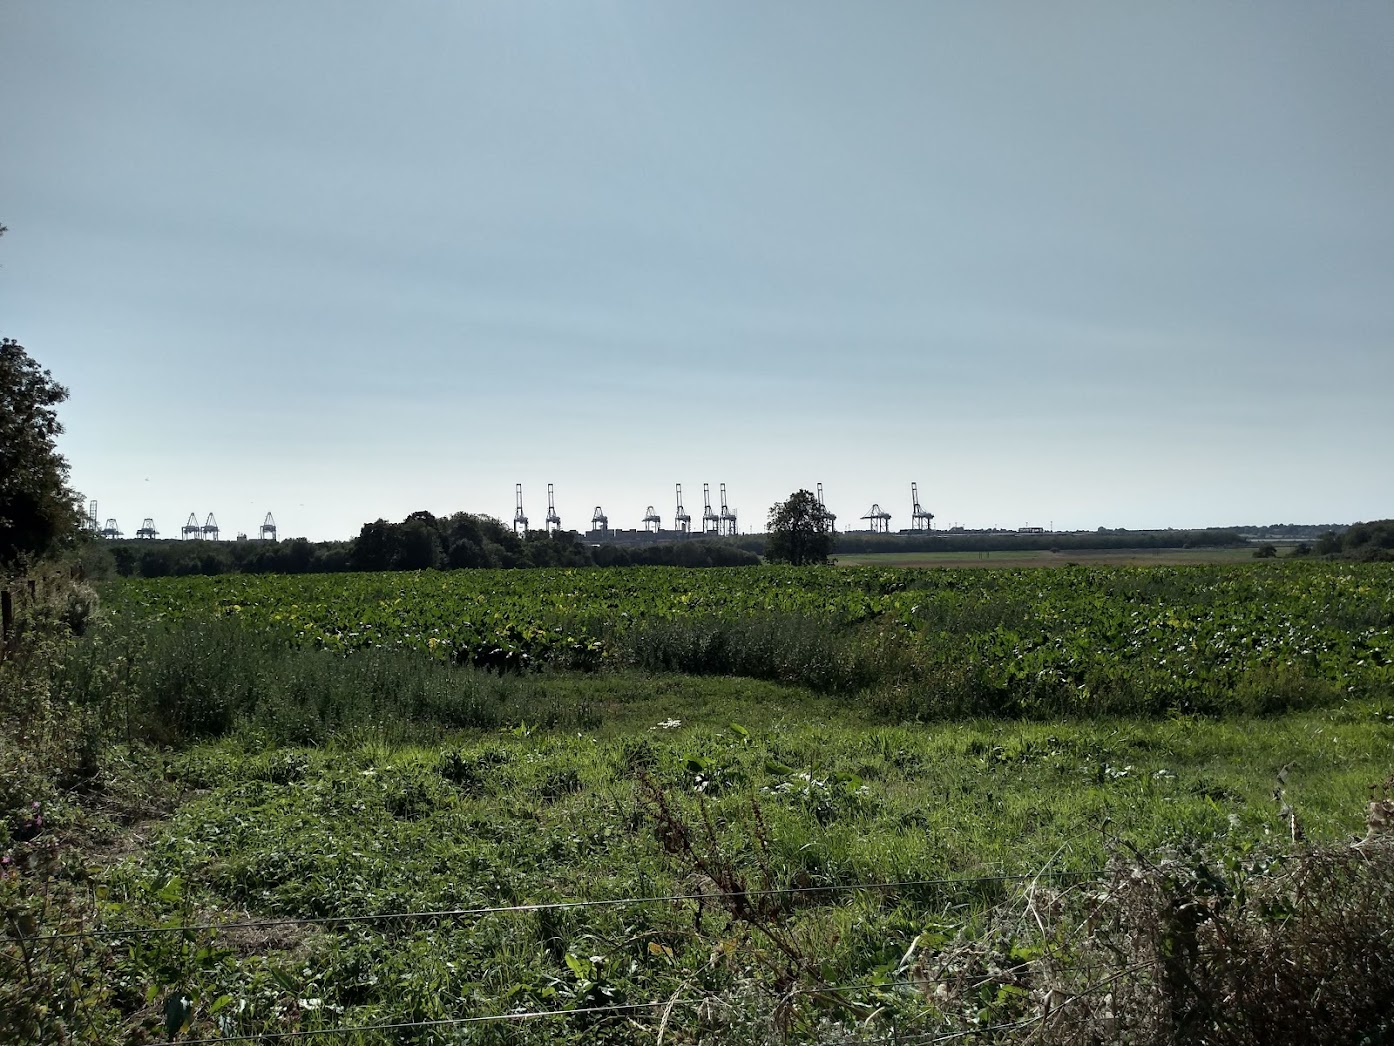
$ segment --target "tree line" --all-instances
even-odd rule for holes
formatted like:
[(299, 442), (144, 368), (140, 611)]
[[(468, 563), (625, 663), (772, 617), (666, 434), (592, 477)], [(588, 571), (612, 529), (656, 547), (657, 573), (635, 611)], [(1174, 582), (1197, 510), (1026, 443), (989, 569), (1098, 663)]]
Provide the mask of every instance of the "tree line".
[[(837, 532), (829, 535), (829, 554), (907, 553), (1005, 551), (1058, 551), (1124, 549), (1147, 549), (1244, 546), (1248, 541), (1237, 532), (1227, 529), (1153, 531), (1102, 530), (1097, 532), (1024, 534), (1013, 531), (964, 532), (934, 531), (917, 534), (882, 534)], [(763, 554), (767, 544), (767, 535), (747, 535), (731, 540), (742, 548)], [(775, 526), (772, 509), (772, 535)]]
[(695, 567), (756, 565), (760, 557), (729, 543), (698, 540), (641, 546), (589, 545), (574, 532), (518, 534), (496, 518), (460, 512), (440, 517), (420, 510), (395, 523), (380, 519), (363, 525), (357, 538), (348, 541), (310, 542), (300, 537), (278, 542), (250, 541), (218, 542), (163, 540), (94, 541), (86, 556), (98, 573), (106, 566), (121, 576), (149, 577), (228, 573), (318, 573), (433, 569), (567, 567), (666, 565)]
[(1379, 561), (1394, 560), (1394, 518), (1374, 521), (1355, 523), (1342, 532), (1328, 531), (1319, 537), (1313, 550), (1318, 555), (1365, 561)]

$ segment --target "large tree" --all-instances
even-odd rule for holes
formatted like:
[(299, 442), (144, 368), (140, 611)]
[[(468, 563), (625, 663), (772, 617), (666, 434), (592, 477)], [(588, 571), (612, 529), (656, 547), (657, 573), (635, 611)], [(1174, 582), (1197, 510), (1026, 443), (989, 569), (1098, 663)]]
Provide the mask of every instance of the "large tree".
[(40, 367), (17, 341), (7, 338), (0, 340), (0, 565), (11, 566), (38, 558), (76, 533), (80, 519), (79, 498), (69, 487), (68, 463), (56, 449), (56, 437), (64, 431), (54, 408), (68, 397), (67, 389), (54, 380), (50, 372)]
[(833, 546), (832, 517), (818, 501), (815, 495), (807, 490), (798, 490), (783, 502), (775, 504), (770, 510), (765, 551), (766, 559), (773, 562), (786, 562), (794, 565), (825, 564)]

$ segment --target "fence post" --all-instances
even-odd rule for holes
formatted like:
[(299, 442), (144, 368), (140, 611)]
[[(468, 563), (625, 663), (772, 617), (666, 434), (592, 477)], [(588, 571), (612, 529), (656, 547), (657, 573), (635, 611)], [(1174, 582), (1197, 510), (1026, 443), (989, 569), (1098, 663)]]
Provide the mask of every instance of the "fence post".
[(13, 607), (12, 596), (9, 590), (0, 590), (0, 661), (7, 656), (13, 627)]

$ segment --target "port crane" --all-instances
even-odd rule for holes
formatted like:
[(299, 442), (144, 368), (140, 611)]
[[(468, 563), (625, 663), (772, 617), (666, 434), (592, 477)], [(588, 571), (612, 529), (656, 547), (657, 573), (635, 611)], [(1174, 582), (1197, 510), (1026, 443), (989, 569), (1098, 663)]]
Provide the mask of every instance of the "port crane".
[(554, 496), (554, 485), (549, 482), (547, 487), (548, 497), (548, 512), (546, 518), (546, 527), (549, 534), (560, 532), (561, 528), (561, 520), (556, 510)]
[(918, 498), (917, 484), (912, 481), (912, 530), (932, 530), (933, 513), (922, 508)]
[(737, 532), (737, 518), (735, 513), (728, 508), (726, 489), (726, 484), (720, 483), (720, 499), (721, 509), (719, 519), (718, 533), (734, 536)]
[(870, 530), (874, 533), (889, 533), (889, 522), (891, 518), (891, 514), (882, 510), (879, 504), (873, 504), (869, 512), (860, 518), (869, 522)]
[(679, 482), (676, 486), (676, 497), (675, 530), (684, 533), (690, 532), (691, 516), (684, 510), (681, 485)]
[(713, 511), (710, 494), (709, 484), (703, 483), (705, 505), (702, 520), (702, 533), (719, 535), (721, 531), (721, 518)]

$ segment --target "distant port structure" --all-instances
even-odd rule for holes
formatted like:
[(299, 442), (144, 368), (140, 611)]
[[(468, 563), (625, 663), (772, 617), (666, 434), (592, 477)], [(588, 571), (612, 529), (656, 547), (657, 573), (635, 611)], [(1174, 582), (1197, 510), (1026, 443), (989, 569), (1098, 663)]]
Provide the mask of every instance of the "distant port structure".
[[(671, 530), (664, 528), (662, 515), (653, 503), (644, 507), (639, 526), (633, 529), (611, 527), (609, 515), (602, 505), (595, 505), (589, 529), (579, 536), (592, 544), (645, 544), (687, 540), (692, 538), (734, 536), (739, 533), (738, 512), (730, 505), (725, 482), (718, 485), (718, 502), (713, 504), (711, 483), (703, 483), (703, 511), (700, 521), (700, 530), (693, 530), (693, 517), (685, 508), (682, 483), (675, 483), (675, 496)], [(561, 529), (561, 525), (555, 509), (555, 485), (548, 483), (549, 512), (549, 531)], [(517, 484), (515, 501), (517, 512), (521, 512), (521, 484)], [(519, 527), (515, 513), (515, 531)]]
[[(682, 483), (675, 483), (675, 495), (671, 529), (664, 529), (662, 516), (651, 503), (643, 510), (640, 527), (629, 529), (611, 527), (609, 514), (599, 504), (595, 507), (590, 528), (581, 535), (588, 542), (599, 544), (638, 544), (685, 540), (691, 538), (736, 536), (740, 534), (738, 513), (730, 503), (726, 483), (718, 483), (713, 497), (713, 484), (705, 481), (702, 485), (702, 512), (697, 520), (685, 507)], [(933, 529), (934, 514), (920, 502), (917, 483), (910, 483), (910, 528), (898, 532), (904, 534), (924, 533)], [(864, 530), (848, 532), (890, 534), (892, 514), (876, 503), (860, 518), (868, 524)], [(823, 482), (816, 483), (816, 501), (835, 531), (837, 516), (826, 507)], [(553, 484), (548, 483), (549, 513), (553, 512)]]
[[(197, 513), (191, 512), (186, 522), (179, 530), (179, 539), (217, 541), (221, 540), (221, 531), (213, 512), (208, 513), (203, 523), (199, 522)], [(83, 521), (84, 529), (107, 540), (123, 540), (125, 536), (116, 518), (109, 518), (100, 524), (97, 512), (97, 502), (92, 500)], [(159, 539), (160, 533), (152, 517), (145, 517), (133, 536), (140, 541), (153, 541)], [(274, 542), (278, 540), (278, 529), (272, 514), (267, 512), (258, 531), (259, 540)], [(239, 540), (246, 540), (246, 534), (238, 534)]]
[[(702, 483), (702, 513), (698, 520), (686, 509), (682, 483), (675, 483), (671, 529), (665, 529), (662, 515), (653, 503), (646, 506), (639, 515), (640, 525), (631, 529), (611, 526), (610, 517), (601, 504), (594, 507), (589, 528), (578, 536), (591, 543), (644, 544), (702, 538), (734, 537), (740, 534), (738, 513), (730, 502), (726, 483), (717, 483), (715, 500), (711, 483)], [(176, 534), (180, 540), (221, 541), (221, 529), (213, 512), (203, 515), (192, 511)], [(82, 524), (91, 534), (110, 540), (124, 540), (125, 534), (115, 518), (100, 519), (96, 500), (91, 501)], [(897, 531), (903, 535), (932, 531), (935, 515), (920, 503), (917, 483), (910, 483), (910, 528)], [(866, 524), (865, 529), (846, 532), (889, 534), (892, 515), (877, 502), (861, 518)], [(529, 534), (529, 517), (524, 507), (522, 482), (515, 483), (512, 528), (522, 538)], [(548, 534), (560, 534), (564, 528), (557, 508), (555, 483), (548, 483), (545, 527)], [(277, 542), (279, 529), (271, 512), (267, 512), (256, 532), (256, 540)], [(161, 533), (152, 517), (145, 517), (133, 537), (144, 542), (158, 540)], [(823, 482), (816, 483), (816, 501), (835, 531), (838, 517), (826, 507)], [(1039, 532), (1041, 528), (1023, 528), (1023, 532)], [(239, 531), (237, 540), (246, 540), (247, 535)]]

